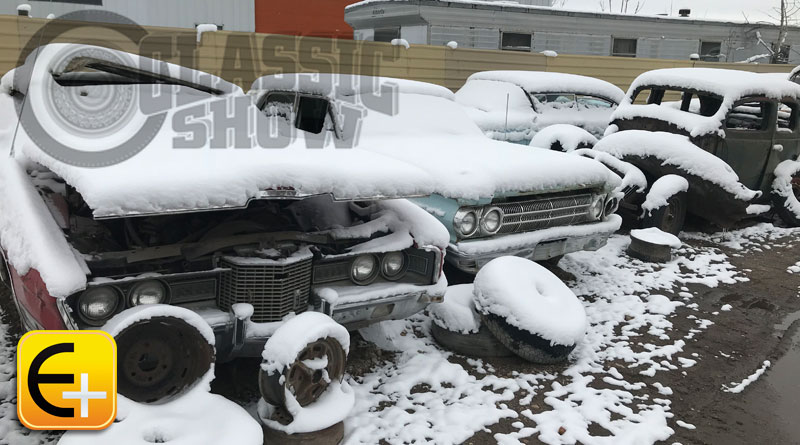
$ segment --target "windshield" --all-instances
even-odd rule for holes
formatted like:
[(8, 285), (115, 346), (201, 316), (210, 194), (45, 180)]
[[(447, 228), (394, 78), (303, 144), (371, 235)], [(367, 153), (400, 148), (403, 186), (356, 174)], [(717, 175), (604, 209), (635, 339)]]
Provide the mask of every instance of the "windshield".
[(661, 105), (689, 113), (709, 117), (715, 115), (719, 110), (722, 104), (722, 98), (712, 93), (706, 92), (665, 87), (646, 87), (637, 90), (634, 94), (631, 101), (633, 103), (645, 103), (651, 105)]

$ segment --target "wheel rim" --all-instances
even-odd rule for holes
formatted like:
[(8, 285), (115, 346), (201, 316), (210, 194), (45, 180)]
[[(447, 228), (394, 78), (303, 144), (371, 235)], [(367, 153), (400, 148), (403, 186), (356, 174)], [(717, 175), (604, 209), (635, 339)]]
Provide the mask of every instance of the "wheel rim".
[(183, 320), (169, 317), (157, 317), (150, 320), (136, 323), (122, 331), (116, 338), (118, 349), (118, 387), (121, 394), (137, 402), (146, 403), (163, 403), (183, 393), (194, 385), (210, 368), (214, 361), (214, 349), (197, 330)]
[[(299, 354), (294, 362), (285, 368), (281, 374), (276, 373), (271, 375), (262, 370), (259, 382), (263, 399), (272, 404), (280, 406), (285, 403), (285, 394), (284, 389), (289, 391), (301, 407), (306, 407), (321, 397), (332, 382), (342, 381), (346, 359), (346, 353), (339, 343), (335, 339), (328, 337), (307, 344)], [(281, 385), (281, 375), (284, 379)]]

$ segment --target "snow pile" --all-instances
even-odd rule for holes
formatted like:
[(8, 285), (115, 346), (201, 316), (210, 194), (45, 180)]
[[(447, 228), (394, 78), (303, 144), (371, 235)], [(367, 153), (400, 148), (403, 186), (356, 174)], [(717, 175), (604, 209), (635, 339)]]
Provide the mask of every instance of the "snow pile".
[(573, 151), (573, 154), (588, 157), (596, 160), (605, 165), (617, 174), (622, 177), (622, 182), (615, 191), (626, 192), (633, 191), (640, 193), (647, 189), (648, 184), (647, 179), (643, 172), (635, 166), (627, 162), (621, 160), (604, 152), (600, 152), (593, 149), (581, 149)]
[(730, 387), (723, 386), (722, 391), (737, 394), (742, 392), (745, 388), (757, 380), (760, 376), (764, 374), (771, 365), (771, 361), (764, 361), (762, 367), (758, 369), (755, 373), (749, 376), (739, 383), (732, 382)]
[(168, 403), (157, 405), (138, 404), (118, 394), (117, 420), (107, 429), (102, 431), (71, 431), (64, 434), (58, 444), (63, 445), (139, 445), (145, 443), (165, 443), (177, 445), (213, 445), (223, 443), (234, 443), (238, 445), (260, 445), (263, 441), (263, 433), (260, 425), (247, 411), (235, 403), (219, 395), (209, 393), (213, 371), (209, 371), (203, 382), (186, 394)]
[(450, 41), (445, 45), (449, 48), (454, 50), (458, 48), (458, 42), (454, 41)]
[(9, 262), (20, 276), (24, 276), (32, 269), (38, 271), (50, 294), (59, 298), (65, 298), (78, 291), (85, 289), (89, 271), (84, 261), (79, 255), (67, 242), (60, 228), (32, 183), (31, 179), (22, 167), (11, 158), (0, 161), (0, 227), (0, 244), (6, 252)]
[(103, 326), (102, 330), (115, 337), (131, 326), (140, 322), (149, 320), (155, 317), (170, 317), (180, 319), (184, 321), (197, 330), (210, 345), (215, 345), (215, 337), (213, 329), (208, 324), (200, 315), (193, 311), (177, 306), (156, 304), (152, 305), (144, 305), (128, 309), (123, 312), (116, 315)]
[(450, 286), (445, 294), (443, 302), (429, 306), (428, 311), (434, 323), (443, 328), (465, 334), (476, 333), (480, 330), (481, 323), (480, 318), (475, 311), (474, 298), (474, 286), (471, 284)]
[(510, 324), (520, 329), (540, 336), (554, 345), (573, 346), (582, 339), (586, 330), (586, 314), (581, 303), (564, 283), (552, 273), (540, 265), (527, 259), (516, 257), (501, 257), (488, 263), (480, 270), (475, 279), (475, 304), (477, 312), (487, 315), (491, 314), (501, 317)]
[(795, 194), (792, 182), (794, 176), (800, 172), (800, 162), (791, 160), (786, 160), (779, 164), (774, 171), (775, 175), (775, 179), (772, 186), (773, 193), (785, 199), (784, 204), (787, 210), (800, 219), (800, 204)]
[(711, 234), (685, 232), (681, 235), (686, 239), (692, 239), (705, 241), (738, 251), (732, 256), (742, 256), (752, 252), (762, 252), (773, 247), (780, 248), (790, 248), (800, 242), (800, 228), (782, 228), (770, 223), (760, 223), (749, 227), (731, 231), (719, 232)]
[(262, 354), (263, 362), (261, 366), (265, 372), (281, 372), (295, 361), (300, 353), (309, 343), (329, 337), (337, 341), (347, 354), (350, 344), (350, 336), (346, 329), (324, 314), (313, 312), (306, 312), (287, 321), (268, 341)]
[(577, 126), (566, 124), (556, 124), (544, 128), (536, 133), (529, 145), (535, 147), (550, 149), (555, 143), (559, 143), (565, 152), (571, 152), (580, 148), (592, 148), (599, 140), (587, 131)]
[(661, 161), (666, 165), (674, 166), (691, 175), (697, 176), (718, 186), (738, 199), (744, 201), (750, 201), (760, 196), (760, 192), (750, 190), (739, 182), (739, 178), (727, 163), (691, 143), (688, 137), (665, 132), (653, 132), (638, 130), (630, 130), (612, 134), (600, 140), (594, 148), (599, 151), (603, 151), (622, 159), (626, 157), (653, 157)]
[(539, 53), (547, 57), (558, 57), (558, 53), (556, 51), (550, 50), (544, 50)]
[(663, 246), (668, 246), (672, 248), (681, 248), (682, 243), (678, 237), (670, 233), (664, 232), (657, 228), (654, 227), (645, 229), (631, 230), (630, 237), (638, 239), (647, 243)]
[(643, 211), (642, 216), (651, 215), (653, 211), (668, 205), (668, 200), (674, 196), (682, 192), (687, 192), (689, 188), (689, 182), (684, 178), (677, 175), (666, 175), (656, 180), (648, 193), (645, 201), (641, 207)]

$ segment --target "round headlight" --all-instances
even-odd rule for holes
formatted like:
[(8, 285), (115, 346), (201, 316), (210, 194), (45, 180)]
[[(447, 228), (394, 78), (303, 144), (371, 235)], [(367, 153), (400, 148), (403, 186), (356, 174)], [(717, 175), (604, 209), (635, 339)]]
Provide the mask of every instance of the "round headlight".
[(83, 320), (89, 324), (94, 325), (101, 325), (108, 319), (115, 314), (119, 305), (120, 296), (117, 290), (112, 287), (95, 287), (88, 290), (79, 297), (78, 304), (78, 310)]
[(491, 209), (482, 216), (481, 223), (482, 228), (486, 233), (493, 234), (497, 232), (501, 228), (502, 220), (502, 214), (500, 210), (496, 208)]
[(456, 215), (454, 222), (456, 230), (462, 235), (466, 237), (473, 236), (478, 227), (478, 218), (477, 213), (473, 210), (467, 210), (463, 211), (459, 211)]
[(150, 280), (139, 283), (132, 287), (129, 294), (132, 307), (133, 306), (159, 304), (166, 302), (167, 291), (166, 287), (162, 282), (154, 280)]
[(390, 280), (400, 278), (401, 275), (405, 268), (405, 255), (401, 252), (392, 252), (386, 254), (383, 258), (381, 271), (384, 277)]
[(605, 205), (604, 197), (600, 195), (598, 198), (597, 196), (589, 209), (589, 216), (594, 219), (597, 220), (602, 218)]
[(356, 284), (365, 285), (373, 281), (377, 275), (378, 271), (378, 259), (373, 255), (363, 255), (356, 258), (353, 262), (351, 268), (351, 278)]

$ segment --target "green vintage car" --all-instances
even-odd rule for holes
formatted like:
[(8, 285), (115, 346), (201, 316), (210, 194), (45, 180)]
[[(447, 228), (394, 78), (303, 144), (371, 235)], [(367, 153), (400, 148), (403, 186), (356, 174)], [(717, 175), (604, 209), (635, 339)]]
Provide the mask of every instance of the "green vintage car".
[(696, 68), (679, 68), (650, 71), (634, 80), (626, 98), (614, 114), (605, 138), (594, 149), (612, 154), (639, 167), (649, 179), (650, 191), (647, 195), (634, 195), (622, 205), (625, 214), (642, 220), (644, 226), (654, 226), (677, 235), (682, 228), (688, 212), (726, 229), (742, 219), (775, 211), (790, 225), (800, 225), (800, 206), (797, 201), (800, 142), (798, 115), (800, 108), (800, 86), (784, 78), (731, 70)]

